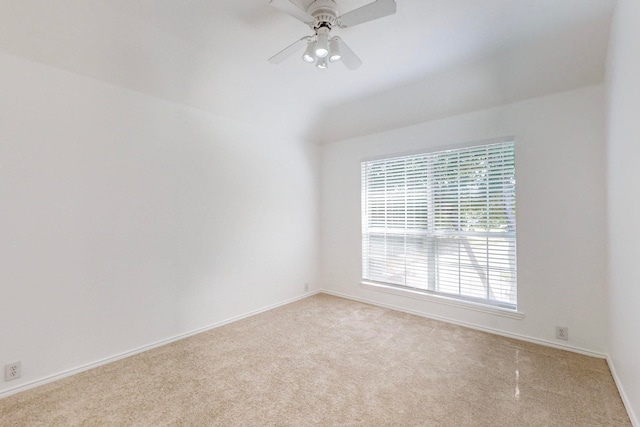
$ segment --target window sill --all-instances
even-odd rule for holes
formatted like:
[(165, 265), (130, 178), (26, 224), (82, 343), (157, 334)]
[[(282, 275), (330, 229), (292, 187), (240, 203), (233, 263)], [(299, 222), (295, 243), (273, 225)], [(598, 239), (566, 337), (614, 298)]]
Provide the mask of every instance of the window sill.
[(436, 295), (416, 290), (398, 288), (393, 286), (370, 282), (362, 281), (359, 286), (368, 289), (378, 291), (401, 296), (430, 301), (436, 303), (482, 312), (519, 320), (524, 318), (525, 314), (521, 312), (474, 302), (459, 300), (440, 295)]

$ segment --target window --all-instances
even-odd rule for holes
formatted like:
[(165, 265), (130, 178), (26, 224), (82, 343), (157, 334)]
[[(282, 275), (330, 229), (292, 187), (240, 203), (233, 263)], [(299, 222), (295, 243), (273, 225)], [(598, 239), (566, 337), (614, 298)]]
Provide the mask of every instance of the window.
[(514, 142), (503, 142), (492, 144), (362, 162), (362, 225), (363, 281), (456, 298), (516, 310), (516, 274), (515, 165)]

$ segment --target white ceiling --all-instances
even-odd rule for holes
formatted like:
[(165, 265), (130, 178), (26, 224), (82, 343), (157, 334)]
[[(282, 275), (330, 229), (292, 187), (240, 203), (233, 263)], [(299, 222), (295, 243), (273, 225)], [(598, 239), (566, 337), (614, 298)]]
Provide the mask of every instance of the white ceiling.
[[(333, 30), (333, 34), (340, 35), (365, 63), (359, 70), (349, 71), (341, 64), (332, 64), (328, 70), (319, 70), (294, 55), (279, 65), (269, 64), (266, 59), (309, 32), (310, 28), (270, 6), (268, 0), (0, 0), (0, 50), (176, 103), (187, 105), (299, 138), (323, 143), (408, 125), (446, 116), (603, 82), (611, 14), (615, 0), (397, 0), (397, 14), (351, 28)], [(367, 3), (371, 0), (336, 0), (342, 13)]]

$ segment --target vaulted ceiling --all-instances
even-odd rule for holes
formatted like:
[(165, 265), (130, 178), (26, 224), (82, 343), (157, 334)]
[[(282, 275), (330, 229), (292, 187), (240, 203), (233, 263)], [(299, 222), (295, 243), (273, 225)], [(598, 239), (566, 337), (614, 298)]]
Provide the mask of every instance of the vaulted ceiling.
[[(197, 108), (286, 135), (322, 143), (418, 123), (440, 117), (480, 109), (603, 82), (611, 16), (615, 0), (397, 0), (397, 14), (351, 28), (332, 30), (343, 38), (365, 63), (358, 70), (349, 71), (341, 64), (332, 64), (328, 70), (319, 70), (294, 55), (279, 65), (267, 63), (268, 58), (300, 37), (311, 34), (307, 26), (270, 6), (268, 0), (24, 0), (0, 2), (0, 51), (26, 58), (169, 101)], [(341, 12), (347, 12), (372, 0), (336, 0)]]

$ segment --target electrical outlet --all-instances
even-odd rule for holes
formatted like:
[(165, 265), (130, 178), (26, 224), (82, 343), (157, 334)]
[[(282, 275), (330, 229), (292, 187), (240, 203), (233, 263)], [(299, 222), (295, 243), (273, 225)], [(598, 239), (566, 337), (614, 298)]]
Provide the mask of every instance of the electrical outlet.
[(5, 381), (8, 381), (16, 379), (21, 377), (21, 363), (22, 362), (19, 361), (11, 363), (5, 365)]
[(559, 339), (564, 340), (568, 340), (568, 327), (560, 326), (556, 326), (556, 338)]
[(310, 284), (306, 283), (304, 285), (304, 290), (305, 292), (309, 291), (309, 285)]

